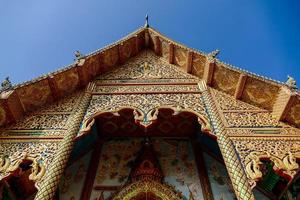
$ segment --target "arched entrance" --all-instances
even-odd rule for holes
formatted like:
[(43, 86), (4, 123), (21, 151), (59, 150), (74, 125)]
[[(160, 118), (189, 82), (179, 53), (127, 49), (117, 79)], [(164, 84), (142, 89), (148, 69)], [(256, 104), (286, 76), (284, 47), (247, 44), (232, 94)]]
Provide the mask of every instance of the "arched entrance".
[[(95, 175), (96, 182), (94, 188), (101, 192), (96, 195), (100, 199), (110, 198), (114, 194), (114, 200), (121, 199), (142, 199), (146, 197), (150, 199), (161, 199), (163, 200), (189, 198), (200, 199), (203, 194), (200, 182), (191, 139), (197, 137), (196, 135), (202, 132), (207, 125), (203, 122), (207, 121), (197, 114), (186, 109), (176, 109), (165, 106), (156, 108), (146, 113), (144, 113), (136, 108), (123, 108), (114, 112), (100, 112), (92, 118), (87, 120), (83, 127), (81, 133), (77, 138), (78, 143), (93, 134), (97, 134), (103, 142), (103, 147), (98, 168), (99, 173)], [(132, 164), (137, 155), (135, 151), (141, 148), (139, 144), (147, 137), (151, 139), (158, 153), (159, 161), (162, 163), (164, 172), (168, 172), (169, 168), (173, 171), (162, 175), (170, 177), (167, 182), (145, 178), (141, 179), (132, 179), (130, 173), (125, 170), (134, 171)], [(142, 166), (145, 174), (145, 169), (151, 169), (153, 162), (149, 162), (145, 159)], [(120, 181), (121, 189), (111, 184), (119, 181), (121, 179), (126, 181)], [(183, 196), (179, 193), (183, 191)], [(178, 186), (181, 190), (177, 191)], [(110, 193), (111, 189), (115, 192)]]

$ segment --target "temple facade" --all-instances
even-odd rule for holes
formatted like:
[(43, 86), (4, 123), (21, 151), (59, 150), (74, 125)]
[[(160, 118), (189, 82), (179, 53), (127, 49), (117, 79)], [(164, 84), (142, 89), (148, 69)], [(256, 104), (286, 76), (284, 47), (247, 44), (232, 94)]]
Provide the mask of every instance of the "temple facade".
[(300, 93), (293, 78), (289, 76), (286, 84), (248, 72), (223, 62), (217, 58), (218, 50), (208, 53), (189, 48), (166, 37), (151, 27), (146, 22), (145, 26), (113, 44), (86, 55), (76, 51), (74, 63), (57, 71), (27, 82), (12, 86), (8, 78), (2, 84), (0, 98), (0, 199), (11, 200), (43, 199), (89, 200), (271, 200), (295, 200), (300, 198)]

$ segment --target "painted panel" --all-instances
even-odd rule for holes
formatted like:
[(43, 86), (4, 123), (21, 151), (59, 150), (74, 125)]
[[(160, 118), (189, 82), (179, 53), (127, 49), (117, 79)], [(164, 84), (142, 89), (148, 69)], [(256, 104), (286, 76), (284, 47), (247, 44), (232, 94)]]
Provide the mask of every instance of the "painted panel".
[(59, 92), (62, 96), (66, 94), (70, 93), (76, 89), (79, 83), (79, 77), (76, 68), (72, 68), (68, 70), (58, 74), (54, 75), (55, 83), (56, 81), (57, 88)]
[(237, 199), (234, 193), (234, 191), (229, 177), (225, 166), (206, 153), (203, 153), (203, 155), (209, 179), (211, 186), (212, 192), (215, 200), (233, 200)]
[(266, 109), (271, 110), (274, 104), (279, 90), (279, 86), (264, 82), (265, 81), (256, 78), (250, 77), (248, 77), (243, 91), (242, 97), (241, 99), (246, 102)]
[(189, 200), (190, 194), (189, 190), (192, 192), (194, 199), (203, 199), (202, 191), (197, 170), (195, 159), (192, 148), (191, 143), (187, 140), (163, 139), (165, 140), (155, 140), (155, 148), (159, 155), (159, 159), (163, 172), (165, 176), (165, 181), (173, 186), (182, 193), (185, 198)]
[(197, 77), (202, 78), (204, 73), (204, 69), (206, 64), (206, 57), (199, 54), (194, 53), (193, 56), (192, 70), (192, 74), (196, 75)]
[(25, 111), (31, 111), (38, 107), (47, 103), (52, 102), (51, 90), (47, 79), (43, 79), (33, 84), (27, 85), (23, 87), (21, 87), (16, 90), (18, 94), (20, 100), (24, 107)]
[(182, 48), (178, 46), (174, 46), (174, 62), (175, 64), (180, 66), (181, 68), (185, 69), (186, 67), (187, 54), (187, 50)]
[(235, 91), (239, 78), (239, 73), (224, 67), (225, 66), (220, 65), (216, 65), (213, 76), (212, 83), (213, 87), (219, 90), (223, 91), (232, 95), (234, 95)]
[(300, 98), (298, 95), (296, 98), (295, 96), (294, 104), (290, 106), (289, 112), (287, 112), (286, 121), (290, 123), (295, 124), (296, 127), (299, 128), (300, 128)]
[[(191, 145), (188, 140), (166, 139), (158, 139), (153, 139), (153, 144), (162, 169), (165, 176), (165, 181), (166, 183), (174, 186), (178, 191), (182, 192), (184, 199), (189, 199), (191, 190), (193, 194), (194, 199), (203, 199), (202, 191), (200, 183), (195, 160)], [(106, 199), (110, 196), (110, 194), (126, 183), (127, 179), (136, 156), (141, 146), (142, 139), (135, 138), (137, 139), (116, 139), (108, 140), (103, 146), (99, 164), (94, 184), (94, 188), (91, 197), (92, 200), (99, 198), (102, 196)]]
[(65, 199), (68, 200), (78, 200), (80, 199), (82, 190), (84, 185), (85, 179), (89, 165), (90, 159), (91, 159), (92, 151), (90, 151), (78, 160), (66, 168), (66, 169), (60, 183), (59, 188), (59, 198), (63, 200)]

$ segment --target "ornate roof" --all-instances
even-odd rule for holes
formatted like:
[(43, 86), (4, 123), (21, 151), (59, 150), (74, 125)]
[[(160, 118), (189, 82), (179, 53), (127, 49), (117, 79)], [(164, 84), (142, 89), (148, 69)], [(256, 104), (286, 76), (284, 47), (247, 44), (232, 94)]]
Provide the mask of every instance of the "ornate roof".
[(56, 71), (37, 78), (14, 86), (0, 93), (0, 126), (18, 121), (24, 114), (37, 109), (48, 103), (54, 102), (75, 91), (86, 86), (90, 81), (104, 73), (111, 70), (124, 63), (130, 58), (138, 55), (142, 50), (147, 49), (153, 50), (157, 56), (161, 57), (174, 66), (204, 81), (211, 87), (229, 94), (238, 99), (258, 107), (271, 111), (274, 117), (278, 120), (287, 122), (298, 127), (300, 126), (300, 94), (298, 90), (291, 87), (287, 84), (254, 74), (223, 62), (216, 58), (218, 52), (214, 52), (207, 54), (195, 49), (189, 48), (162, 35), (147, 24), (147, 26), (140, 28), (127, 36), (116, 42), (86, 55), (77, 54), (76, 59), (73, 63)]

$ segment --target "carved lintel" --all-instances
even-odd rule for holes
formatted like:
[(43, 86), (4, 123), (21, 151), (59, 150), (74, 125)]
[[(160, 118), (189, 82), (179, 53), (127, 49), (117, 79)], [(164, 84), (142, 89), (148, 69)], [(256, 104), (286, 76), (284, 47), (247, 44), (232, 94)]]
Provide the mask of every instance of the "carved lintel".
[(55, 80), (53, 76), (48, 76), (47, 78), (49, 86), (50, 87), (52, 96), (54, 100), (60, 99), (59, 98), (60, 96), (58, 88)]
[(282, 86), (277, 96), (277, 98), (274, 104), (272, 114), (277, 120), (284, 120), (288, 112), (288, 111), (293, 103), (294, 96), (292, 91), (288, 88), (284, 86)]
[(169, 63), (172, 64), (174, 63), (174, 45), (171, 43), (169, 43)]
[(237, 86), (236, 87), (235, 93), (234, 96), (236, 99), (240, 99), (242, 95), (245, 85), (246, 81), (248, 76), (245, 74), (240, 74)]
[(189, 51), (187, 53), (187, 60), (186, 64), (187, 66), (186, 67), (187, 73), (192, 73), (192, 69), (193, 57), (193, 52)]
[(204, 72), (203, 79), (206, 83), (206, 84), (210, 86), (212, 84), (212, 80), (215, 67), (216, 64), (214, 60), (211, 60), (209, 58), (204, 69)]
[(161, 56), (161, 52), (162, 54), (161, 49), (161, 39), (160, 41), (159, 36), (155, 36), (154, 39), (154, 50), (156, 55)]

